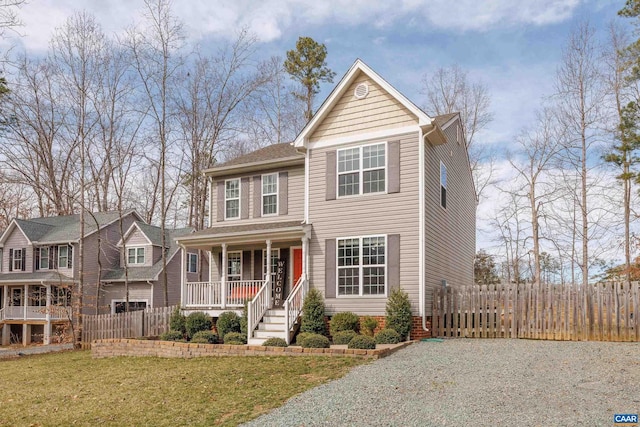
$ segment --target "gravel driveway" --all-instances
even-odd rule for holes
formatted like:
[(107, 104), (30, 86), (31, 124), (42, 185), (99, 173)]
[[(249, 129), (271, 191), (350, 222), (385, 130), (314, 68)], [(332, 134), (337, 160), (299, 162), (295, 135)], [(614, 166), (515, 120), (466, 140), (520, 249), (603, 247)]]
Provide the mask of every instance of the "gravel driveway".
[(386, 358), (356, 368), (343, 378), (308, 391), (292, 398), (284, 406), (247, 424), (251, 426), (562, 426), (612, 426), (615, 413), (640, 413), (640, 343), (568, 342), (497, 339), (450, 339), (443, 342), (418, 342)]

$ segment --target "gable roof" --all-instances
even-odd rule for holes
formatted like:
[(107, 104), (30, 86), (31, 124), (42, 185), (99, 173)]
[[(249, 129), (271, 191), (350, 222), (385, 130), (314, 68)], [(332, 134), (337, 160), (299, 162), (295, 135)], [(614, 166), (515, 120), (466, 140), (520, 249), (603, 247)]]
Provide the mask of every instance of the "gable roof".
[(324, 119), (345, 92), (361, 72), (365, 74), (383, 89), (396, 99), (416, 117), (418, 122), (418, 126), (429, 126), (433, 124), (433, 119), (391, 85), (362, 61), (357, 59), (333, 90), (320, 107), (313, 117), (307, 124), (296, 138), (294, 142), (295, 147), (300, 148), (305, 147), (307, 142), (313, 131)]
[(285, 165), (304, 164), (304, 155), (297, 150), (292, 143), (286, 143), (276, 143), (249, 153), (230, 160), (207, 170), (204, 173), (210, 176), (219, 176), (238, 169), (245, 171), (263, 169), (266, 167), (279, 167)]

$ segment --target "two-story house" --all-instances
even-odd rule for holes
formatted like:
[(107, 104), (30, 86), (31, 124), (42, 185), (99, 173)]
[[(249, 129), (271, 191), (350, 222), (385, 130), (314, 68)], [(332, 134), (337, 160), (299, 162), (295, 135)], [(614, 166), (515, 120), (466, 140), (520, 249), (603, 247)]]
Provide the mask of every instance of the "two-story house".
[(389, 292), (401, 287), (411, 299), (414, 322), (411, 334), (413, 338), (429, 336), (433, 291), (438, 286), (472, 284), (475, 246), (475, 221), (476, 197), (459, 113), (430, 117), (358, 59), (341, 80), (293, 143), (273, 145), (212, 168), (205, 173), (211, 181), (209, 228), (178, 239), (181, 246), (209, 251), (211, 283), (190, 283), (183, 275), (182, 302), (184, 309), (206, 309), (214, 316), (222, 310), (241, 307), (243, 300), (249, 297), (249, 342), (257, 342), (269, 336), (279, 336), (288, 340), (300, 313), (301, 302), (310, 286), (323, 292), (328, 316), (343, 311), (383, 318)]
[[(72, 305), (79, 302), (78, 287), (80, 275), (80, 215), (69, 215), (30, 219), (14, 219), (0, 236), (0, 328), (2, 332), (2, 345), (19, 342), (26, 345), (32, 342), (50, 343), (56, 331), (64, 333), (73, 315)], [(164, 277), (162, 273), (160, 227), (148, 226), (134, 210), (121, 214), (117, 212), (87, 213), (85, 217), (83, 271), (82, 314), (89, 315), (123, 311), (125, 299), (123, 277), (128, 277), (130, 310), (164, 305)], [(180, 289), (182, 261), (181, 251), (174, 238), (190, 233), (193, 229), (167, 230), (166, 249), (169, 306), (180, 301)], [(184, 256), (192, 262), (184, 268), (196, 273), (187, 273), (188, 280), (208, 280), (208, 264), (200, 264), (198, 250)]]

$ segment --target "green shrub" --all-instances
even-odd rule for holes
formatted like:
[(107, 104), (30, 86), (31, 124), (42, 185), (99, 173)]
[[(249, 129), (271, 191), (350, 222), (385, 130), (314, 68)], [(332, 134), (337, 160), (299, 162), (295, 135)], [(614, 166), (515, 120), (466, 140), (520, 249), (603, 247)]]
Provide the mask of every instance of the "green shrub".
[(375, 336), (375, 342), (378, 344), (396, 344), (401, 341), (401, 337), (395, 329), (385, 328), (378, 332)]
[(184, 334), (186, 333), (185, 322), (186, 318), (182, 313), (180, 307), (176, 307), (173, 312), (170, 318), (170, 330), (178, 331)]
[(169, 330), (169, 331), (159, 336), (160, 340), (167, 341), (179, 341), (184, 339), (184, 336), (182, 332), (174, 330)]
[(247, 336), (248, 332), (248, 305), (249, 301), (247, 298), (244, 303), (242, 314), (240, 318), (240, 331), (243, 335)]
[(228, 333), (232, 332), (241, 333), (240, 317), (234, 312), (228, 311), (220, 314), (217, 320), (216, 325), (217, 332), (219, 337), (225, 337)]
[(272, 337), (273, 338), (269, 338), (261, 345), (265, 346), (280, 347), (288, 347), (288, 345), (284, 339), (280, 338)]
[(363, 319), (362, 324), (363, 329), (362, 332), (363, 334), (368, 336), (372, 336), (374, 335), (374, 331), (378, 326), (378, 321), (372, 317), (371, 316), (367, 316)]
[(301, 346), (302, 341), (307, 337), (311, 335), (313, 335), (313, 333), (309, 332), (300, 332), (296, 337), (296, 344)]
[(386, 315), (385, 328), (393, 329), (400, 335), (401, 340), (405, 340), (409, 334), (412, 324), (411, 307), (408, 294), (400, 289), (394, 289), (389, 296), (386, 306)]
[(218, 336), (212, 331), (208, 330), (206, 331), (200, 331), (195, 333), (189, 342), (195, 343), (218, 344)]
[(357, 335), (349, 342), (348, 347), (350, 349), (375, 349), (376, 344), (375, 340), (371, 337), (363, 335)]
[(332, 336), (341, 331), (349, 330), (353, 331), (357, 333), (359, 330), (359, 324), (360, 326), (359, 317), (355, 313), (351, 312), (341, 312), (336, 314), (331, 318), (330, 323), (330, 332)]
[(228, 333), (224, 335), (224, 344), (235, 344), (237, 341), (241, 344), (246, 344), (246, 335), (243, 335), (239, 332), (228, 332)]
[(211, 330), (212, 324), (212, 320), (210, 316), (202, 312), (193, 312), (186, 317), (185, 324), (186, 334), (188, 338), (192, 338), (196, 332), (202, 331)]
[(326, 336), (318, 334), (312, 334), (305, 336), (300, 345), (305, 348), (329, 348), (330, 344), (329, 340)]
[(304, 300), (302, 309), (301, 332), (308, 332), (318, 334), (325, 334), (326, 330), (324, 316), (325, 309), (322, 294), (316, 289), (312, 287)]
[(333, 343), (337, 345), (344, 345), (349, 343), (357, 334), (355, 331), (351, 330), (343, 330), (345, 331), (340, 331), (334, 334), (332, 334)]

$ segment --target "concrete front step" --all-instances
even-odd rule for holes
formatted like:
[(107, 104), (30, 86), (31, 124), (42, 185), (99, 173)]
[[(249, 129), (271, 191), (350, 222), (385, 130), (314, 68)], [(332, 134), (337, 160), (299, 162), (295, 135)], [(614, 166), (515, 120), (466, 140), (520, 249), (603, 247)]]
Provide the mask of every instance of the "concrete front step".
[(253, 338), (260, 338), (265, 339), (273, 337), (282, 338), (282, 339), (286, 339), (286, 334), (283, 330), (278, 331), (264, 330), (255, 330), (253, 333)]
[(266, 323), (279, 324), (284, 325), (285, 321), (285, 317), (283, 316), (264, 316), (262, 322)]
[(270, 323), (259, 323), (258, 326), (258, 330), (265, 331), (272, 331), (281, 332), (285, 330), (285, 328), (284, 324), (282, 324), (276, 323), (278, 324)]

